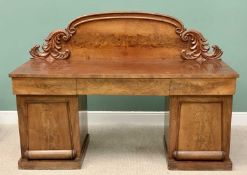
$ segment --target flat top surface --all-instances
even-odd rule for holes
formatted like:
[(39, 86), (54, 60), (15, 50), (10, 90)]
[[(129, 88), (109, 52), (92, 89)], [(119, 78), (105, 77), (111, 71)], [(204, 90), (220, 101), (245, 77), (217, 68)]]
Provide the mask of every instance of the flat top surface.
[(231, 68), (227, 64), (220, 60), (212, 61), (208, 61), (201, 64), (195, 61), (185, 60), (172, 59), (156, 60), (141, 60), (115, 61), (108, 61), (104, 60), (100, 61), (90, 60), (84, 61), (58, 60), (51, 63), (44, 60), (38, 59), (32, 59), (27, 62), (19, 67), (17, 69), (10, 73), (10, 77), (36, 77), (59, 78), (237, 78), (238, 74)]

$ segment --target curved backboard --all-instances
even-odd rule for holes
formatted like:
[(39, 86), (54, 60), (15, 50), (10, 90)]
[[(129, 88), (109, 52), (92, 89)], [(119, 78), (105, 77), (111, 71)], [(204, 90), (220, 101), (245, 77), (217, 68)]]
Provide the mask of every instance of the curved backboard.
[(158, 14), (138, 13), (108, 13), (104, 14), (98, 14), (79, 17), (71, 22), (65, 30), (58, 30), (51, 33), (46, 39), (41, 51), (39, 50), (39, 46), (37, 45), (32, 48), (30, 52), (33, 58), (39, 58), (51, 61), (59, 59), (84, 60), (122, 60), (130, 60), (132, 61), (158, 59), (158, 60), (167, 59), (185, 59), (194, 60), (202, 62), (211, 59), (219, 59), (222, 54), (221, 49), (217, 46), (212, 46), (213, 49), (212, 53), (209, 53), (210, 49), (205, 38), (198, 32), (194, 30), (186, 30), (180, 21), (172, 17)]

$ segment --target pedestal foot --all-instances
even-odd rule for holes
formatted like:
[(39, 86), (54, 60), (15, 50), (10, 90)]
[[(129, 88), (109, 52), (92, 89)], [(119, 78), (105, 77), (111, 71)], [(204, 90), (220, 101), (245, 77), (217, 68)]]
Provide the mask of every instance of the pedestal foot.
[(45, 169), (50, 170), (54, 170), (58, 169), (60, 170), (65, 169), (63, 170), (74, 169), (80, 169), (86, 153), (90, 138), (88, 133), (85, 139), (81, 149), (81, 157), (71, 160), (33, 160), (23, 159), (21, 158), (18, 163), (19, 170), (20, 169), (24, 169), (43, 170)]

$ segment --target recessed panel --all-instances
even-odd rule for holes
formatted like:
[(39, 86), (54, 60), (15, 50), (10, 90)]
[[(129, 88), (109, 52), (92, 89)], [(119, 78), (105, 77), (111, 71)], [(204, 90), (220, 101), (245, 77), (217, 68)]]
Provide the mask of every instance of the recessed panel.
[(77, 27), (76, 36), (72, 38), (65, 46), (70, 49), (72, 54), (70, 59), (75, 60), (120, 60), (124, 59), (125, 61), (130, 60), (134, 60), (136, 61), (145, 59), (150, 60), (175, 59), (180, 59), (181, 50), (187, 46), (187, 43), (182, 41), (180, 37), (176, 32), (176, 27), (172, 24), (154, 20), (142, 19), (134, 19), (127, 18), (123, 19), (113, 19), (101, 20), (84, 23)]
[(72, 149), (71, 140), (71, 131), (69, 127), (70, 126), (69, 117), (69, 113), (66, 102), (41, 102), (37, 103), (28, 103), (27, 107), (28, 133), (28, 142), (29, 150), (64, 150), (68, 150)]
[(178, 138), (178, 150), (183, 151), (217, 151), (222, 149), (222, 122), (221, 124), (222, 118), (222, 104), (218, 102), (212, 102), (214, 103), (207, 102), (203, 103), (185, 102), (181, 102), (180, 107), (180, 114)]

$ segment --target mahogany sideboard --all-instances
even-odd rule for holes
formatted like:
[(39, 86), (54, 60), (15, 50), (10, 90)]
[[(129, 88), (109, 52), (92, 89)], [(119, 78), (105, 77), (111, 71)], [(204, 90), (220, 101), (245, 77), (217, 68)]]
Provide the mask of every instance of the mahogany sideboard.
[[(164, 109), (170, 111), (169, 116), (165, 117), (164, 145), (169, 169), (174, 170), (232, 170), (232, 163), (229, 157), (232, 107), (232, 100), (236, 87), (236, 80), (239, 75), (225, 63), (221, 59), (223, 52), (218, 46), (210, 46), (201, 33), (195, 30), (187, 30), (179, 20), (166, 15), (143, 13), (106, 13), (79, 17), (71, 22), (65, 30), (57, 30), (49, 34), (42, 48), (38, 45), (33, 47), (30, 51), (32, 58), (11, 73), (13, 92), (17, 98), (21, 152), (21, 157), (18, 164), (20, 169), (80, 169), (89, 141), (86, 110), (87, 110), (87, 95), (139, 95), (168, 96), (168, 102)], [(80, 116), (78, 111), (85, 111)]]

